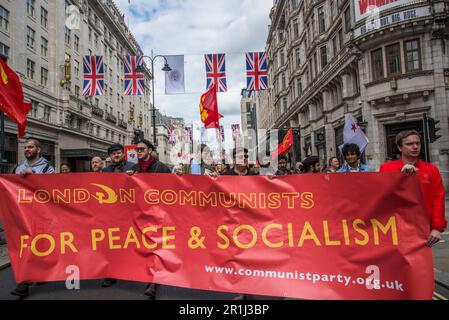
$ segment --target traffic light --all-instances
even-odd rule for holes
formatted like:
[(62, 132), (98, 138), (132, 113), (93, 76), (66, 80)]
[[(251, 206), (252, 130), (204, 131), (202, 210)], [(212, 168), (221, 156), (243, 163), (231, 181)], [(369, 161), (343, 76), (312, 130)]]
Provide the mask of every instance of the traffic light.
[(440, 138), (441, 138), (441, 135), (437, 135), (437, 132), (441, 130), (442, 129), (436, 126), (441, 122), (438, 120), (436, 120), (432, 118), (427, 118), (428, 127), (429, 133), (429, 137), (430, 143), (434, 143), (436, 141)]

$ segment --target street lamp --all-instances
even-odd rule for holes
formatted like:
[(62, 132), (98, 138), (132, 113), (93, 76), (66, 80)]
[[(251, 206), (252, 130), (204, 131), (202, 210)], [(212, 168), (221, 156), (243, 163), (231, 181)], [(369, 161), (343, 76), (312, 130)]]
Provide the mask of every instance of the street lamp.
[[(165, 56), (159, 55), (153, 57), (147, 56), (143, 56), (143, 58), (148, 58), (151, 62), (151, 69), (152, 77), (151, 75), (152, 87), (152, 118), (153, 136), (153, 140), (154, 146), (157, 146), (156, 131), (156, 121), (155, 104), (154, 83), (154, 62), (157, 58), (161, 57), (164, 59), (165, 63), (163, 69), (162, 67), (162, 71), (167, 72), (169, 72), (173, 69), (171, 69)], [(144, 67), (140, 65), (136, 67), (135, 71), (140, 73), (144, 73)]]

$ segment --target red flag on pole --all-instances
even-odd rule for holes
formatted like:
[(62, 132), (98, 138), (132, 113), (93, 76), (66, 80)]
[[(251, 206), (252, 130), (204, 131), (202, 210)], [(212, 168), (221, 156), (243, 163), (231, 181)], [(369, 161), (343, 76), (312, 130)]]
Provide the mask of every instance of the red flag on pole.
[(31, 104), (27, 103), (24, 103), (24, 98), (21, 84), (18, 75), (12, 71), (6, 63), (0, 58), (0, 111), (2, 111), (11, 119), (18, 124), (18, 133), (19, 137), (24, 136), (27, 122), (27, 115), (31, 108)]
[(201, 120), (204, 124), (205, 128), (209, 129), (212, 128), (219, 129), (219, 119), (224, 117), (218, 113), (218, 103), (217, 98), (216, 83), (209, 88), (209, 90), (201, 96), (200, 103), (199, 108), (200, 106), (200, 112)]
[(291, 127), (283, 139), (283, 141), (273, 153), (272, 155), (272, 159), (275, 159), (278, 155), (282, 155), (288, 152), (293, 145), (293, 131)]

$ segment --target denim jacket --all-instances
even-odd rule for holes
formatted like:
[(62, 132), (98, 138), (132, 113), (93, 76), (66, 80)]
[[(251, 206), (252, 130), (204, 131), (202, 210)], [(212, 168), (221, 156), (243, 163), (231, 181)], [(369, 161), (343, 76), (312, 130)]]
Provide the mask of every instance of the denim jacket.
[[(359, 171), (357, 172), (373, 172), (373, 170), (368, 164), (364, 164), (360, 163), (359, 166)], [(345, 161), (345, 164), (338, 170), (336, 171), (339, 173), (348, 173), (352, 172), (348, 164)]]

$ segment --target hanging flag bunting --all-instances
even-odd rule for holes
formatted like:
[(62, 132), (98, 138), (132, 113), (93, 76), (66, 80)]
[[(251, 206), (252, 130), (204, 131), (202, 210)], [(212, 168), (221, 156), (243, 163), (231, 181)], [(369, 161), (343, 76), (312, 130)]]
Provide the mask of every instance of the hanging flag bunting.
[(220, 130), (221, 140), (223, 143), (225, 140), (225, 135), (224, 126), (220, 126)]
[(240, 132), (240, 125), (238, 124), (234, 124), (232, 125), (233, 139), (235, 143), (238, 139)]
[(264, 90), (268, 89), (268, 72), (267, 57), (266, 52), (252, 52), (246, 54), (247, 83), (247, 90), (255, 91)]
[(174, 145), (175, 145), (176, 141), (176, 136), (175, 131), (173, 127), (170, 127), (169, 132), (169, 144)]
[(19, 76), (0, 58), (0, 111), (5, 113), (10, 119), (17, 123), (18, 127), (18, 137), (24, 137), (27, 123), (27, 115), (31, 108), (31, 103), (24, 103), (24, 98), (23, 91)]
[(126, 55), (123, 60), (124, 64), (124, 74), (125, 88), (124, 95), (129, 96), (139, 96), (144, 95), (145, 91), (145, 78), (143, 73), (137, 71), (137, 67), (142, 67), (143, 63), (143, 56), (132, 56)]
[(218, 113), (218, 104), (217, 97), (216, 84), (213, 84), (208, 90), (208, 91), (201, 96), (200, 103), (199, 108), (200, 106), (200, 114), (201, 120), (204, 124), (205, 128), (212, 129), (210, 128), (215, 128), (215, 129), (219, 128), (219, 119), (224, 117)]
[(207, 86), (207, 91), (215, 84), (217, 85), (216, 90), (218, 92), (226, 92), (227, 90), (226, 74), (225, 61), (225, 54), (206, 54), (205, 57), (206, 66)]
[(185, 93), (185, 88), (184, 65), (184, 55), (169, 55), (165, 57), (167, 62), (171, 69), (171, 71), (165, 73), (165, 92), (167, 95), (172, 94), (181, 94)]
[(192, 143), (193, 141), (193, 128), (191, 127), (185, 127), (184, 130), (184, 142), (187, 143)]
[(103, 56), (84, 56), (83, 62), (84, 74), (83, 96), (99, 96), (103, 95), (104, 81), (104, 69)]

